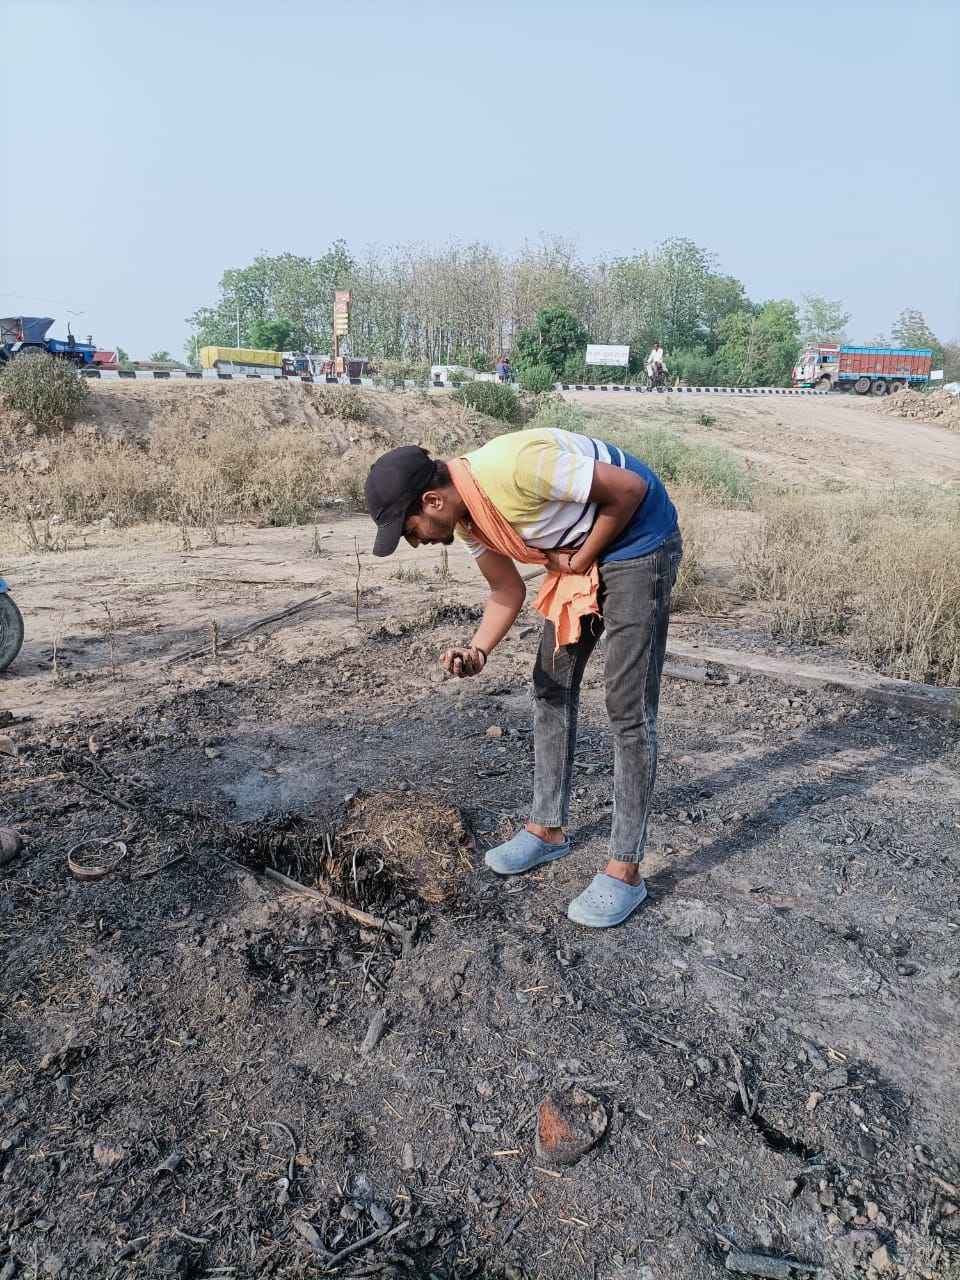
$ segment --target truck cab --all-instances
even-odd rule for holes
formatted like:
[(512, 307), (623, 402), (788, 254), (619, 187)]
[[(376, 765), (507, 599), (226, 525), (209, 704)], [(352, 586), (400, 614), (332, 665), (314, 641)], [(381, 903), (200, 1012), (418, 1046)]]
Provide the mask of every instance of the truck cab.
[(840, 349), (837, 344), (820, 344), (808, 348), (802, 353), (793, 369), (792, 381), (795, 387), (812, 387), (829, 391), (836, 383), (838, 377)]

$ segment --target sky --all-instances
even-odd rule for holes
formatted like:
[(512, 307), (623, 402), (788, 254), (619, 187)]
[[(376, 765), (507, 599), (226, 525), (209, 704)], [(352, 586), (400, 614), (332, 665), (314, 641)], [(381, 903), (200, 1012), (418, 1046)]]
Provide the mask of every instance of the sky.
[(216, 299), (220, 274), (267, 252), (318, 256), (338, 237), (360, 252), (367, 245), (485, 241), (508, 253), (545, 235), (571, 238), (585, 258), (645, 250), (671, 235), (686, 236), (715, 253), (723, 270), (742, 279), (753, 299), (819, 294), (842, 300), (853, 316), (847, 334), (860, 342), (887, 332), (903, 307), (918, 307), (941, 339), (960, 337), (959, 6), (943, 3), (724, 4), (721, 0), (485, 0), (350, 0), (190, 0), (5, 0), (0, 75), (4, 126), (0, 133), (0, 314), (45, 314), (108, 347), (121, 345), (136, 358), (163, 347), (179, 355), (190, 332), (185, 317)]

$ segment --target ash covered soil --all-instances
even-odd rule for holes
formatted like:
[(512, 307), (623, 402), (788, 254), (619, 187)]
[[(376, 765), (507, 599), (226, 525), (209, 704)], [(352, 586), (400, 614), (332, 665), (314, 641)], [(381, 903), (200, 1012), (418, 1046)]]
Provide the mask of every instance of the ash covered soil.
[[(752, 680), (725, 687), (665, 682), (646, 906), (620, 930), (592, 934), (565, 921), (566, 903), (603, 863), (612, 773), (599, 660), (587, 677), (575, 787), (573, 856), (528, 877), (500, 881), (482, 867), (482, 850), (523, 822), (533, 759), (527, 673), (536, 637), (513, 640), (478, 681), (425, 680), (439, 647), (470, 624), (457, 607), (292, 661), (261, 652), (259, 676), (229, 659), (190, 690), (60, 723), (17, 722), (4, 728), (20, 754), (1, 757), (0, 818), (28, 838), (24, 852), (0, 869), (0, 1276), (488, 1276), (717, 1277), (740, 1250), (805, 1266), (773, 1275), (946, 1277), (960, 1274), (958, 797), (957, 732), (940, 724)], [(537, 1105), (576, 1086), (601, 1102), (607, 1132), (575, 1165), (558, 1166), (536, 1150)], [(364, 925), (265, 878), (267, 864), (364, 907), (388, 927)], [(402, 834), (434, 815), (438, 861), (405, 867)], [(118, 864), (104, 879), (75, 879), (66, 857), (78, 867)], [(358, 813), (393, 817), (357, 836)]]

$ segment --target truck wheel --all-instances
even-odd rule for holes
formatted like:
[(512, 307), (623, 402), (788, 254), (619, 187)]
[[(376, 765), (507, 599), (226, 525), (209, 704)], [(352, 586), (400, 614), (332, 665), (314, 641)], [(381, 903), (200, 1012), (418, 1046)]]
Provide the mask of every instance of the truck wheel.
[(889, 394), (895, 394), (903, 389), (904, 383), (898, 380), (894, 380), (889, 383)]
[(17, 606), (6, 592), (1, 592), (0, 597), (0, 671), (5, 670), (16, 657), (22, 646), (24, 635), (23, 619)]
[(832, 388), (832, 382), (829, 376), (824, 376), (816, 384), (817, 389), (821, 391), (830, 391)]
[(857, 379), (853, 388), (857, 394), (864, 395), (870, 391), (871, 384), (869, 378), (865, 376)]
[(870, 389), (873, 396), (882, 396), (886, 393), (887, 387), (885, 380), (881, 379), (877, 379), (872, 384)]

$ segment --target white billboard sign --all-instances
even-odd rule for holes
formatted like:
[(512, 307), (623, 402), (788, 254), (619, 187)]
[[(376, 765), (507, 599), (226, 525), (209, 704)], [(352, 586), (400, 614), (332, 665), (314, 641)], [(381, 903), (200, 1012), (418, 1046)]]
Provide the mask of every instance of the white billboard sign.
[(931, 370), (929, 377), (931, 381), (939, 380), (943, 380), (944, 376), (944, 372), (943, 368), (938, 370)]
[(630, 346), (613, 345), (589, 344), (586, 349), (586, 365), (593, 365), (621, 367), (628, 367)]

